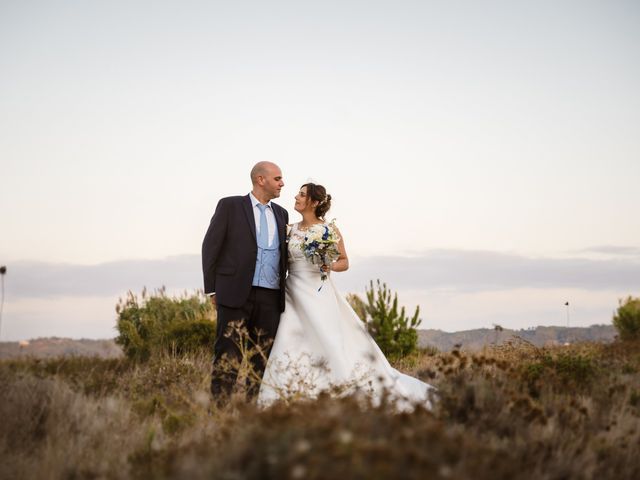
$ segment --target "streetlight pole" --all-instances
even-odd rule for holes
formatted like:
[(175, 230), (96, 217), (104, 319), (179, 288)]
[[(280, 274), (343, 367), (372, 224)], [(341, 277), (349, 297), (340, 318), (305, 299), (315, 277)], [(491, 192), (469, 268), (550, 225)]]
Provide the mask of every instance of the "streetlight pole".
[(1, 288), (0, 309), (0, 337), (1, 335), (1, 328), (2, 316), (4, 301), (4, 277), (6, 273), (7, 269), (6, 266), (0, 266), (0, 280)]
[(494, 344), (497, 345), (498, 343), (498, 341), (499, 333), (503, 331), (503, 327), (502, 326), (497, 324), (493, 324), (494, 326), (495, 335), (495, 339)]

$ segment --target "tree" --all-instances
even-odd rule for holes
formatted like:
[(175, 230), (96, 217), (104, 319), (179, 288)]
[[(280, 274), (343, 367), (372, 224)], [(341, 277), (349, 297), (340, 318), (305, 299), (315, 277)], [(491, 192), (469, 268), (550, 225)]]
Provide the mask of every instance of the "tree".
[(369, 332), (385, 355), (398, 358), (414, 352), (417, 348), (418, 335), (416, 328), (421, 322), (419, 318), (419, 307), (416, 307), (413, 317), (407, 317), (405, 313), (405, 307), (398, 308), (398, 302), (397, 293), (392, 294), (386, 284), (378, 280), (375, 289), (372, 281), (366, 291), (366, 302), (353, 293), (346, 298), (354, 310), (365, 323)]
[(204, 348), (212, 349), (216, 334), (215, 311), (209, 299), (201, 293), (180, 298), (168, 298), (163, 287), (148, 298), (145, 288), (142, 293), (142, 302), (132, 292), (128, 292), (126, 299), (121, 299), (116, 307), (118, 318), (116, 327), (119, 333), (115, 343), (121, 345), (125, 354), (130, 358), (138, 360), (146, 360), (153, 354), (161, 351), (183, 353)]
[(636, 298), (628, 296), (626, 300), (619, 299), (619, 307), (613, 318), (613, 324), (617, 330), (621, 340), (633, 340), (640, 339), (640, 298)]

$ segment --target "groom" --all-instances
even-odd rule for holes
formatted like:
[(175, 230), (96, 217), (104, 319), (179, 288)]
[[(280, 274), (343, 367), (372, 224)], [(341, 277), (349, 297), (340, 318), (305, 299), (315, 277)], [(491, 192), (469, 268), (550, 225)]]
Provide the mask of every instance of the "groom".
[[(243, 357), (240, 348), (242, 340), (238, 334), (238, 326), (248, 331), (250, 348), (258, 346), (262, 353), (254, 353), (250, 359), (256, 375), (261, 378), (265, 368), (265, 358), (269, 353), (285, 303), (284, 286), (287, 262), (286, 229), (288, 214), (286, 210), (270, 200), (279, 197), (284, 184), (280, 168), (272, 162), (258, 162), (251, 171), (252, 191), (248, 195), (222, 198), (218, 203), (202, 245), (202, 257), (205, 293), (211, 296), (212, 302), (217, 308), (217, 328), (211, 385), (211, 392), (219, 406), (228, 399), (236, 382), (238, 374), (237, 366)], [(259, 390), (259, 383), (252, 377), (247, 379), (248, 394), (250, 398), (255, 397)]]

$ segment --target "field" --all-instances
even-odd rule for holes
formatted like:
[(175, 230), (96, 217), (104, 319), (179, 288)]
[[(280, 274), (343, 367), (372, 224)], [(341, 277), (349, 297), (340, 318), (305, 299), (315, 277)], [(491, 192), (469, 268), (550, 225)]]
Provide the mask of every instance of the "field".
[(640, 345), (636, 343), (586, 343), (560, 347), (539, 348), (519, 339), (478, 353), (424, 351), (395, 363), (397, 368), (439, 387), (433, 411), (418, 408), (412, 413), (395, 414), (389, 406), (370, 407), (352, 398), (304, 400), (260, 410), (237, 396), (231, 404), (219, 409), (211, 403), (208, 391), (210, 358), (209, 353), (154, 357), (146, 363), (135, 363), (124, 358), (106, 359), (83, 357), (45, 359), (25, 358), (0, 361), (0, 479), (65, 478), (214, 478), (229, 479), (252, 478), (296, 479), (335, 478), (381, 479), (385, 478), (502, 479), (640, 479)]

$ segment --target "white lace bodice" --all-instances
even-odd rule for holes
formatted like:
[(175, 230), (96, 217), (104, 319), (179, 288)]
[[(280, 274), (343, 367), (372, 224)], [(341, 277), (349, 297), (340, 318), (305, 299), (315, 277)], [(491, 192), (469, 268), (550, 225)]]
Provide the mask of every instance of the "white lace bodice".
[(299, 222), (292, 225), (291, 231), (289, 235), (288, 242), (288, 249), (289, 259), (290, 263), (293, 259), (304, 259), (304, 255), (302, 252), (301, 247), (304, 241), (305, 232), (299, 228)]
[(299, 222), (294, 224), (293, 223), (288, 242), (288, 248), (289, 270), (292, 271), (296, 271), (303, 270), (316, 272), (318, 271), (318, 267), (312, 264), (305, 256), (302, 250), (302, 246), (304, 242), (305, 235), (305, 231), (299, 228)]

